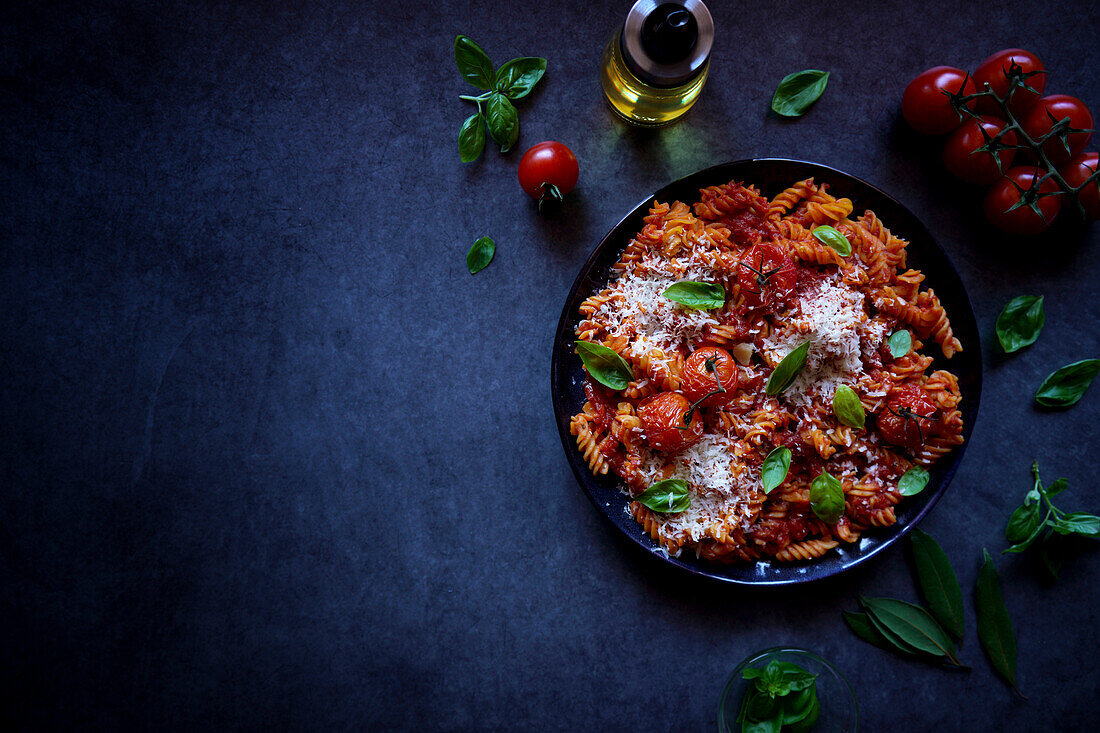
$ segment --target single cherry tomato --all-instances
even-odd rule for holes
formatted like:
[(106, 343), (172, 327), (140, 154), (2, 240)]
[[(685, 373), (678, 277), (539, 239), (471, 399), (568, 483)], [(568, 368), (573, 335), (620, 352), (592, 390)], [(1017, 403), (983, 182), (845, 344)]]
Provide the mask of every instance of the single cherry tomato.
[(755, 244), (747, 251), (738, 264), (737, 279), (746, 304), (752, 307), (770, 306), (788, 299), (792, 294), (797, 284), (798, 272), (791, 259), (774, 245), (769, 243)]
[[(735, 361), (727, 350), (717, 347), (702, 347), (692, 352), (687, 359), (682, 372), (681, 388), (687, 398), (693, 403), (701, 400), (709, 394), (719, 389), (719, 379), (725, 392), (712, 395), (703, 402), (706, 407), (727, 404), (734, 398), (738, 385), (738, 374)], [(708, 360), (713, 364), (714, 371), (707, 367)]]
[(1100, 185), (1095, 178), (1086, 185), (1088, 178), (1094, 174), (1100, 166), (1100, 154), (1093, 151), (1086, 151), (1078, 154), (1060, 168), (1060, 173), (1070, 186), (1080, 189), (1077, 194), (1078, 199), (1084, 208), (1086, 216), (1094, 220), (1100, 219)]
[(690, 407), (690, 403), (683, 395), (673, 392), (661, 392), (642, 401), (637, 408), (637, 414), (641, 420), (646, 440), (656, 450), (668, 452), (677, 452), (697, 442), (703, 435), (703, 419), (697, 410), (693, 413), (689, 424), (685, 424), (684, 417)]
[[(1049, 177), (1037, 185), (1035, 181), (1047, 174), (1043, 169), (1029, 166), (1018, 166), (1008, 170), (1002, 178), (990, 188), (984, 201), (984, 210), (989, 221), (1006, 233), (1026, 236), (1037, 234), (1047, 229), (1056, 218), (1061, 208), (1061, 195), (1046, 195), (1060, 192), (1057, 183)], [(1030, 205), (1033, 200), (1043, 215), (1038, 215)], [(1013, 209), (1021, 199), (1026, 203)]]
[(921, 388), (914, 385), (907, 385), (892, 394), (888, 399), (885, 410), (877, 416), (877, 426), (883, 438), (889, 443), (906, 448), (914, 449), (925, 443), (933, 434), (940, 421), (940, 414), (935, 405)]
[[(1013, 75), (1021, 79), (1022, 85), (1017, 84), (1008, 103), (1009, 109), (1018, 117), (1035, 104), (1045, 89), (1046, 73), (1044, 65), (1033, 53), (1022, 49), (1011, 48), (1000, 51), (986, 59), (975, 71), (972, 77), (978, 92), (984, 91), (987, 85), (1000, 99), (1005, 100), (1012, 85)], [(981, 113), (1003, 116), (1004, 112), (995, 101), (987, 97), (978, 99), (977, 108)]]
[(575, 187), (579, 173), (578, 162), (573, 152), (564, 144), (553, 141), (546, 141), (536, 144), (527, 150), (520, 161), (517, 172), (520, 185), (527, 194), (539, 202), (540, 211), (545, 203), (553, 202), (557, 203)]
[[(966, 121), (947, 138), (943, 153), (943, 160), (947, 169), (958, 178), (971, 183), (988, 185), (997, 181), (1009, 167), (1015, 156), (1015, 149), (1011, 148), (1000, 150), (996, 156), (986, 151), (977, 152), (988, 140), (997, 136), (1007, 125), (1007, 121), (991, 116), (984, 116)], [(1009, 146), (1014, 145), (1017, 139), (1014, 131), (1010, 130), (1000, 139), (1002, 143)], [(996, 160), (1000, 160), (999, 168)]]
[(912, 128), (923, 134), (938, 135), (949, 133), (960, 125), (963, 119), (953, 106), (949, 97), (945, 92), (971, 94), (975, 92), (973, 80), (961, 69), (945, 66), (937, 66), (918, 75), (905, 89), (902, 100), (902, 114)]
[(1067, 138), (1069, 150), (1057, 136), (1047, 140), (1041, 147), (1052, 163), (1059, 165), (1083, 150), (1092, 137), (1093, 117), (1089, 109), (1080, 99), (1064, 94), (1056, 94), (1041, 98), (1024, 116), (1020, 122), (1023, 129), (1032, 140), (1037, 142), (1040, 138), (1047, 134), (1058, 121), (1068, 118), (1070, 127), (1084, 131), (1069, 134)]

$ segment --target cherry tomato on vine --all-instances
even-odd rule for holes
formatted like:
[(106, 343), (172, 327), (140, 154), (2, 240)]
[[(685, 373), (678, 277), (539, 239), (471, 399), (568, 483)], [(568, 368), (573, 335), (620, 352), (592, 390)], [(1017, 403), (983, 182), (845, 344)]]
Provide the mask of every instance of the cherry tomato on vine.
[[(727, 404), (733, 399), (738, 387), (738, 375), (735, 362), (727, 350), (719, 347), (702, 347), (689, 354), (682, 371), (681, 389), (693, 403), (707, 397), (702, 405), (713, 406)], [(708, 396), (707, 395), (718, 390), (718, 382), (715, 377), (715, 372), (721, 381), (721, 387), (726, 391)], [(712, 360), (715, 371), (711, 371), (707, 366), (707, 360)]]
[(526, 193), (539, 202), (540, 211), (544, 204), (550, 202), (557, 203), (575, 187), (579, 172), (578, 162), (573, 152), (564, 144), (553, 141), (544, 141), (533, 146), (525, 152), (518, 166), (518, 178), (521, 186)]
[[(1060, 168), (1060, 173), (1069, 185), (1075, 188), (1080, 188), (1086, 181), (1100, 166), (1100, 154), (1093, 151), (1086, 151), (1078, 154)], [(1078, 191), (1077, 196), (1085, 211), (1086, 215), (1091, 219), (1096, 220), (1100, 219), (1100, 184), (1094, 179)]]
[[(1057, 217), (1061, 207), (1062, 195), (1038, 195), (1060, 193), (1060, 189), (1053, 179), (1047, 178), (1036, 188), (1035, 181), (1046, 173), (1043, 169), (1029, 166), (1018, 166), (1008, 170), (1002, 178), (990, 188), (984, 201), (984, 210), (989, 221), (1006, 233), (1027, 236), (1037, 234), (1047, 229)], [(1030, 206), (1029, 201), (1034, 201), (1041, 212), (1041, 216)], [(1026, 202), (1012, 209), (1022, 199)]]
[(907, 385), (891, 395), (884, 410), (877, 417), (877, 426), (884, 439), (891, 444), (912, 449), (917, 448), (931, 438), (940, 420), (940, 413), (924, 391), (915, 385)]
[(1069, 147), (1068, 153), (1060, 138), (1048, 139), (1041, 148), (1053, 164), (1057, 165), (1065, 162), (1084, 148), (1092, 138), (1093, 117), (1089, 109), (1080, 99), (1064, 94), (1056, 94), (1041, 98), (1020, 120), (1023, 130), (1035, 141), (1050, 132), (1056, 122), (1068, 118), (1070, 127), (1087, 131), (1069, 134), (1067, 140)]
[(791, 258), (774, 245), (769, 243), (761, 243), (752, 246), (743, 256), (738, 265), (737, 279), (746, 304), (752, 307), (767, 306), (784, 301), (792, 295), (797, 284), (798, 272)]
[(916, 77), (905, 89), (902, 100), (902, 113), (909, 125), (918, 132), (931, 135), (937, 135), (949, 133), (960, 125), (963, 120), (959, 113), (954, 109), (948, 96), (945, 92), (971, 94), (975, 92), (974, 81), (961, 69), (945, 66), (938, 66), (927, 70)]
[(683, 418), (690, 408), (690, 404), (684, 396), (674, 392), (661, 392), (642, 401), (637, 408), (637, 414), (641, 421), (646, 439), (650, 445), (657, 450), (669, 452), (676, 452), (692, 445), (703, 436), (703, 419), (698, 411), (693, 413), (689, 426), (685, 425)]
[[(1009, 148), (997, 152), (996, 157), (988, 151), (975, 152), (986, 143), (986, 136), (982, 134), (982, 129), (991, 140), (1008, 125), (1005, 120), (989, 115), (985, 115), (980, 118), (971, 119), (965, 122), (948, 137), (943, 152), (943, 160), (947, 169), (958, 178), (971, 183), (980, 184), (991, 184), (997, 181), (1009, 167), (1015, 156), (1015, 149)], [(1010, 130), (1002, 137), (1000, 142), (1010, 146), (1015, 144), (1017, 140), (1015, 133)], [(1000, 159), (1000, 168), (996, 160)]]
[[(984, 91), (986, 83), (1000, 99), (1005, 99), (1010, 88), (1010, 73), (1014, 64), (1024, 74), (1036, 73), (1021, 80), (1029, 89), (1019, 86), (1014, 91), (1008, 105), (1014, 115), (1019, 116), (1035, 104), (1045, 89), (1046, 81), (1045, 67), (1035, 54), (1023, 49), (1011, 48), (997, 52), (985, 60), (975, 71), (972, 77), (978, 91)], [(1001, 116), (1005, 114), (996, 102), (988, 98), (978, 99), (977, 107), (980, 112)]]

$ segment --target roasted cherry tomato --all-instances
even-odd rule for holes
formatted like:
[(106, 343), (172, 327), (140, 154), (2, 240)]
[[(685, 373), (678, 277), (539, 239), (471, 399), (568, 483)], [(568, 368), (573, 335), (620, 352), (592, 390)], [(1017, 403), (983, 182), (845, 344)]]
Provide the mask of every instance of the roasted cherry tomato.
[(906, 385), (889, 396), (885, 409), (878, 415), (877, 424), (880, 433), (887, 442), (898, 446), (913, 449), (925, 443), (934, 433), (940, 421), (940, 413), (924, 391), (915, 385)]
[[(991, 116), (983, 116), (979, 119), (973, 118), (965, 122), (948, 137), (943, 152), (943, 160), (946, 168), (958, 178), (971, 183), (988, 185), (997, 181), (1009, 167), (1015, 156), (1015, 149), (1009, 148), (999, 151), (996, 157), (987, 151), (977, 152), (987, 142), (986, 135), (991, 139), (1007, 127), (1006, 120)], [(1014, 131), (1010, 130), (1000, 139), (1003, 144), (1010, 146), (1016, 144), (1017, 138)], [(1001, 165), (996, 164), (999, 157)]]
[[(1100, 165), (1100, 155), (1092, 150), (1078, 154), (1060, 168), (1060, 173), (1069, 185), (1075, 188), (1080, 188), (1097, 170)], [(1096, 179), (1094, 179), (1078, 191), (1077, 196), (1085, 211), (1086, 215), (1091, 219), (1096, 220), (1100, 219), (1100, 185)]]
[[(715, 347), (702, 347), (692, 352), (687, 359), (682, 374), (681, 388), (687, 398), (694, 403), (719, 389), (718, 379), (724, 392), (712, 395), (702, 403), (706, 406), (716, 406), (730, 403), (738, 387), (738, 374), (735, 361), (726, 349)], [(707, 365), (708, 360), (712, 363), (715, 371), (711, 371)]]
[[(1048, 178), (1036, 187), (1036, 179), (1045, 176), (1044, 169), (1027, 166), (1018, 166), (1008, 170), (1004, 176), (990, 188), (984, 201), (984, 210), (989, 221), (1006, 233), (1026, 236), (1037, 234), (1047, 229), (1056, 218), (1061, 208), (1061, 195), (1046, 195), (1059, 193), (1060, 189), (1055, 181)], [(1042, 215), (1037, 214), (1027, 202), (1035, 200)], [(1022, 205), (1012, 209), (1022, 198), (1026, 202)]]
[(1042, 146), (1043, 150), (1052, 163), (1059, 165), (1083, 150), (1092, 137), (1093, 117), (1087, 106), (1077, 98), (1062, 93), (1041, 98), (1022, 118), (1021, 127), (1034, 142), (1048, 133), (1056, 122), (1068, 118), (1070, 127), (1088, 131), (1069, 134), (1067, 140), (1069, 147), (1068, 151), (1062, 141), (1056, 137), (1047, 140)]
[[(1021, 80), (1025, 86), (1016, 86), (1008, 105), (1014, 115), (1020, 116), (1038, 100), (1045, 88), (1046, 80), (1045, 68), (1040, 60), (1030, 52), (1016, 47), (1000, 51), (986, 59), (975, 71), (972, 77), (978, 92), (985, 90), (986, 85), (1003, 100), (1009, 92), (1012, 74), (1022, 75)], [(982, 113), (1003, 116), (1004, 112), (994, 100), (987, 98), (978, 99), (977, 109)]]
[(951, 103), (949, 96), (944, 92), (971, 94), (975, 91), (974, 83), (963, 70), (946, 66), (939, 66), (927, 70), (916, 77), (906, 88), (902, 100), (902, 114), (912, 128), (924, 134), (937, 135), (949, 133), (960, 125), (963, 120)]
[(773, 244), (761, 243), (751, 247), (740, 260), (737, 271), (737, 277), (741, 292), (745, 297), (745, 303), (751, 307), (769, 306), (789, 299), (797, 284), (798, 274), (793, 261)]
[(559, 203), (564, 196), (573, 190), (578, 179), (579, 169), (577, 159), (571, 150), (562, 143), (551, 141), (544, 141), (533, 146), (525, 152), (518, 166), (518, 178), (521, 186), (526, 193), (539, 202), (540, 211), (546, 203)]
[(642, 401), (637, 408), (637, 413), (641, 421), (645, 436), (650, 446), (658, 450), (668, 452), (676, 452), (688, 447), (699, 440), (703, 433), (703, 420), (698, 411), (692, 414), (690, 425), (684, 424), (684, 417), (690, 407), (687, 397), (674, 392), (661, 392)]

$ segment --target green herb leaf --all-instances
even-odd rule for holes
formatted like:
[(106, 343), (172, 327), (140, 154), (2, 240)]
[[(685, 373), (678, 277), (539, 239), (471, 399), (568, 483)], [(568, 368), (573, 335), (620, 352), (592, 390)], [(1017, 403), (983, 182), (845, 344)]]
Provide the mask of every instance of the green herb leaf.
[(1016, 689), (1015, 679), (1017, 650), (1015, 637), (1010, 617), (1004, 604), (1001, 592), (998, 573), (988, 552), (984, 549), (984, 562), (977, 577), (975, 593), (977, 622), (979, 639), (990, 660), (995, 671)]
[(855, 391), (848, 385), (840, 385), (835, 391), (832, 403), (833, 411), (841, 423), (855, 428), (864, 429), (866, 414), (859, 398)]
[(804, 720), (814, 712), (814, 704), (817, 700), (816, 685), (811, 681), (811, 685), (787, 696), (783, 702), (781, 713), (783, 725), (789, 726)]
[(860, 601), (861, 607), (864, 607), (866, 617), (870, 622), (877, 633), (883, 637), (892, 647), (904, 655), (913, 656), (923, 656), (926, 654), (921, 650), (907, 643), (873, 614), (869, 612), (864, 604), (864, 600), (861, 596)]
[(466, 260), (468, 269), (471, 275), (476, 273), (483, 269), (490, 263), (494, 256), (495, 252), (495, 243), (490, 237), (484, 236), (476, 240), (466, 255)]
[(1050, 525), (1055, 532), (1061, 535), (1068, 535), (1072, 534), (1081, 536), (1092, 537), (1100, 536), (1100, 517), (1082, 512), (1073, 512), (1051, 521)]
[(947, 634), (933, 618), (921, 607), (897, 599), (860, 597), (860, 601), (869, 617), (885, 626), (907, 645), (921, 652), (935, 656), (945, 657), (957, 665), (954, 646)]
[(621, 390), (626, 388), (634, 377), (631, 367), (617, 352), (603, 345), (584, 341), (576, 341), (575, 346), (579, 357), (593, 379), (614, 390)]
[(1038, 552), (1040, 559), (1050, 575), (1054, 580), (1058, 579), (1063, 560), (1054, 543), (1058, 541), (1057, 536), (1051, 535), (1046, 538), (1039, 546)]
[(1015, 352), (1035, 342), (1039, 336), (1045, 322), (1043, 306), (1044, 298), (1040, 296), (1025, 296), (1017, 297), (1008, 302), (998, 317), (996, 324), (996, 334), (1002, 348), (1007, 353)]
[(679, 281), (672, 285), (663, 292), (663, 296), (690, 308), (702, 310), (719, 308), (724, 305), (726, 295), (723, 285), (694, 281)]
[(888, 346), (892, 357), (896, 359), (903, 357), (908, 354), (912, 346), (912, 338), (909, 330), (900, 330), (893, 333), (888, 340)]
[(837, 522), (844, 513), (845, 501), (841, 482), (830, 474), (824, 471), (811, 481), (809, 492), (810, 506), (814, 514), (825, 523), (830, 524)]
[(486, 117), (490, 133), (496, 143), (500, 145), (502, 153), (509, 151), (518, 138), (519, 131), (518, 114), (515, 108), (506, 96), (498, 92), (494, 92), (490, 97), (487, 103)]
[(918, 529), (914, 529), (909, 537), (913, 551), (918, 585), (932, 615), (954, 639), (961, 640), (964, 632), (963, 605), (961, 589), (956, 575), (946, 555), (938, 543), (928, 534)]
[(545, 58), (529, 57), (523, 57), (510, 60), (497, 71), (495, 77), (494, 89), (515, 100), (525, 97), (543, 76), (546, 70), (547, 62)]
[(1037, 392), (1035, 398), (1040, 405), (1051, 407), (1070, 407), (1080, 400), (1100, 370), (1100, 359), (1087, 359), (1067, 365), (1059, 369), (1046, 378)]
[(1015, 544), (1024, 542), (1036, 534), (1042, 523), (1041, 506), (1037, 503), (1020, 505), (1011, 515), (1005, 530), (1005, 536), (1008, 542)]
[(906, 656), (912, 656), (911, 652), (904, 648), (894, 644), (878, 631), (866, 613), (843, 611), (842, 614), (845, 621), (853, 632), (860, 638), (885, 651), (894, 651)]
[(634, 499), (654, 511), (669, 514), (681, 513), (691, 505), (691, 497), (688, 482), (680, 479), (667, 479), (655, 483)]
[(464, 35), (458, 35), (455, 41), (454, 47), (456, 63), (461, 74), (472, 85), (483, 90), (491, 90), (494, 79), (494, 67), (488, 56), (480, 46)]
[(928, 471), (918, 466), (913, 466), (900, 477), (898, 484), (898, 491), (904, 496), (912, 496), (918, 494), (926, 487), (930, 480), (930, 475)]
[(1040, 490), (1048, 499), (1054, 497), (1063, 492), (1068, 486), (1068, 480), (1065, 478), (1059, 478), (1043, 490), (1040, 486)]
[[(746, 720), (742, 726), (742, 733), (780, 733), (782, 726), (781, 718), (776, 717), (768, 717), (761, 720)], [(757, 699), (767, 700), (770, 707), (778, 707), (773, 700), (765, 695)]]
[(814, 102), (818, 100), (825, 90), (829, 77), (829, 72), (817, 70), (804, 70), (786, 76), (779, 84), (774, 94), (771, 104), (771, 109), (782, 116), (793, 117), (802, 116)]
[(852, 252), (849, 240), (838, 230), (830, 226), (817, 226), (812, 232), (813, 236), (826, 245), (835, 250), (843, 256), (848, 256)]
[(788, 473), (791, 461), (791, 451), (785, 447), (779, 447), (772, 450), (765, 459), (762, 465), (761, 472), (762, 485), (765, 494), (769, 493), (784, 481)]
[(811, 341), (806, 341), (791, 351), (776, 367), (770, 376), (766, 385), (766, 394), (772, 396), (778, 395), (790, 387), (805, 364)]
[(788, 733), (809, 733), (817, 723), (820, 715), (820, 702), (815, 690), (812, 700), (812, 705), (805, 718), (790, 724), (786, 729)]
[(475, 161), (481, 154), (485, 143), (484, 116), (479, 112), (465, 120), (460, 130), (459, 139), (460, 160), (465, 163)]

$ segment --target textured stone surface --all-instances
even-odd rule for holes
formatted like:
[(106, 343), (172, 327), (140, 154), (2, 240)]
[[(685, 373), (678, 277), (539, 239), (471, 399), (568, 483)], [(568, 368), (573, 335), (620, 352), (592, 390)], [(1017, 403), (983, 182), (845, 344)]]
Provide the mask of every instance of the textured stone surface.
[[(1100, 510), (1091, 452), (1100, 442), (1098, 386), (1070, 412), (1037, 411), (1029, 398), (1043, 376), (1068, 361), (1100, 355), (1100, 225), (1024, 243), (1007, 241), (982, 222), (976, 192), (946, 177), (935, 144), (912, 135), (899, 120), (899, 97), (909, 77), (937, 63), (972, 67), (1002, 46), (1025, 45), (1046, 60), (1052, 91), (1072, 93), (1100, 110), (1095, 3), (712, 4), (718, 29), (711, 78), (698, 104), (680, 124), (656, 133), (626, 129), (606, 110), (596, 79), (596, 59), (629, 3), (449, 4), (401, 3), (101, 4), (25, 4), (0, 22), (0, 476), (3, 684), (14, 701), (0, 715), (29, 728), (180, 727), (712, 730), (724, 677), (748, 653), (780, 643), (806, 647), (834, 660), (858, 689), (865, 729), (1080, 730), (1095, 722), (1099, 552), (1085, 553), (1051, 586), (1024, 559), (997, 557), (1019, 640), (1021, 701), (994, 677), (977, 644), (970, 598), (982, 547), (1003, 548), (1002, 524), (1027, 488), (1029, 461), (1039, 458), (1048, 478), (1069, 477), (1068, 508)], [(554, 426), (548, 382), (552, 332), (570, 284), (596, 241), (634, 204), (670, 180), (718, 162), (757, 156), (804, 157), (854, 173), (904, 201), (942, 242), (961, 272), (986, 335), (1005, 300), (1026, 291), (1047, 295), (1047, 326), (1037, 346), (1006, 360), (986, 340), (986, 391), (971, 447), (949, 492), (922, 526), (944, 544), (967, 591), (966, 674), (899, 660), (854, 640), (839, 618), (859, 594), (916, 597), (903, 551), (897, 549), (846, 576), (804, 588), (760, 593), (699, 582), (648, 562), (595, 513), (569, 473)], [(451, 42), (460, 31), (472, 35), (498, 64), (516, 54), (548, 57), (548, 77), (520, 107), (520, 150), (461, 166), (455, 143), (467, 89), (452, 65)], [(565, 141), (581, 159), (581, 182), (558, 218), (540, 218), (514, 182), (520, 151), (543, 138)], [(801, 121), (779, 120), (767, 111), (773, 87), (784, 74), (809, 66), (833, 71), (827, 94)], [(497, 260), (475, 278), (465, 273), (464, 252), (483, 233), (497, 239)]]

